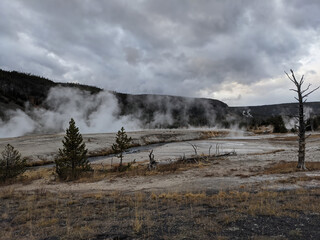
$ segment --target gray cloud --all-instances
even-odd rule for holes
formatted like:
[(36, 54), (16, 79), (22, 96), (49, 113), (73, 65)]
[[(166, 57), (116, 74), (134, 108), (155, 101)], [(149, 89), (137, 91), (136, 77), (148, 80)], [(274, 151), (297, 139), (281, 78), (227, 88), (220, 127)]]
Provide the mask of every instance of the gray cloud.
[[(303, 67), (301, 60), (311, 55), (310, 48), (319, 38), (319, 21), (320, 1), (285, 0), (257, 1), (250, 0), (232, 1), (196, 1), (142, 0), (133, 2), (124, 0), (111, 1), (41, 0), (2, 0), (0, 4), (0, 13), (4, 21), (0, 21), (0, 43), (1, 49), (0, 68), (29, 72), (59, 81), (72, 81), (99, 86), (109, 90), (133, 93), (155, 93), (191, 96), (196, 96), (205, 89), (211, 88), (213, 94), (219, 85), (234, 81), (249, 86), (264, 79), (284, 77), (283, 71), (292, 68), (298, 70)], [(239, 102), (247, 103), (244, 94)], [(316, 68), (308, 70), (318, 72)], [(203, 95), (200, 97), (209, 97), (212, 95)], [(277, 96), (271, 100), (276, 101)]]

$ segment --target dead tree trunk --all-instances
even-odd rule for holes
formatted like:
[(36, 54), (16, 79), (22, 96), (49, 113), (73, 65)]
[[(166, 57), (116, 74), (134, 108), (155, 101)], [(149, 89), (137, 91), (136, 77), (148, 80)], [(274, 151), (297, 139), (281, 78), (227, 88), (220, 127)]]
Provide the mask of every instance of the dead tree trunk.
[(198, 147), (198, 146), (194, 144), (187, 142), (190, 146), (191, 145), (194, 150), (196, 158), (198, 155), (197, 151)]
[(298, 97), (295, 97), (299, 104), (298, 109), (299, 107), (298, 113), (299, 115), (297, 116), (299, 124), (298, 133), (298, 140), (299, 144), (298, 155), (298, 163), (297, 168), (303, 170), (307, 169), (306, 168), (305, 163), (305, 157), (306, 135), (306, 122), (304, 118), (304, 103), (305, 103), (307, 99), (305, 98), (308, 96), (319, 88), (319, 87), (316, 88), (310, 91), (309, 90), (309, 89), (311, 85), (310, 83), (307, 88), (303, 90), (302, 86), (304, 82), (304, 76), (301, 77), (300, 81), (297, 81), (295, 77), (294, 73), (292, 69), (290, 69), (291, 74), (291, 78), (288, 73), (285, 72), (288, 78), (295, 84), (296, 88), (297, 89), (289, 89), (297, 93)]
[(306, 141), (305, 134), (306, 130), (304, 116), (304, 111), (303, 98), (301, 92), (301, 86), (299, 86), (298, 91), (299, 110), (299, 129), (298, 133), (299, 138), (299, 142), (298, 159), (298, 163), (297, 168), (305, 170), (306, 169), (305, 164), (305, 146), (306, 144), (305, 139)]
[(153, 151), (152, 149), (149, 155), (149, 160), (148, 169), (151, 170), (156, 169), (157, 163), (154, 159), (154, 156)]

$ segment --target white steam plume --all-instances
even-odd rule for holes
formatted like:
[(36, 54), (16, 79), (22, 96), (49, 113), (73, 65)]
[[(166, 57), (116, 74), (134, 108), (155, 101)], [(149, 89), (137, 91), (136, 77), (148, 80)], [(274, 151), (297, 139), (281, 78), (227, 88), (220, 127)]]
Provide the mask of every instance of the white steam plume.
[(10, 121), (6, 122), (4, 122), (0, 120), (0, 136), (1, 138), (10, 137), (22, 136), (23, 135), (30, 132), (33, 132), (36, 127), (36, 122), (32, 119), (25, 113), (21, 110), (19, 109), (15, 111), (10, 110), (7, 113), (10, 119)]
[(82, 133), (93, 133), (114, 132), (118, 130), (123, 126), (128, 130), (135, 130), (138, 128), (138, 124), (128, 117), (118, 117), (118, 104), (116, 99), (111, 93), (105, 92), (101, 92), (97, 94), (93, 94), (73, 88), (57, 87), (51, 89), (45, 102), (46, 108), (36, 108), (28, 107), (26, 113), (20, 110), (12, 111), (8, 112), (9, 121), (6, 122), (0, 121), (0, 138), (21, 136), (30, 133), (52, 133), (63, 132), (71, 118), (75, 120), (77, 125)]

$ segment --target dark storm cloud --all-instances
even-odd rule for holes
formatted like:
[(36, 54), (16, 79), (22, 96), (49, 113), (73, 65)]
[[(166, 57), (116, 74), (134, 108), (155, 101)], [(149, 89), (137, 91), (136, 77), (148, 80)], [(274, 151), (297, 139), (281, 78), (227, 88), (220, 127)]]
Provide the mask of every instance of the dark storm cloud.
[(300, 69), (302, 58), (308, 56), (310, 47), (318, 39), (320, 1), (285, 0), (257, 1), (250, 0), (202, 1), (141, 0), (131, 1), (119, 0), (115, 1), (37, 0), (2, 0), (0, 4), (0, 13), (4, 21), (0, 21), (0, 43), (1, 49), (0, 64), (1, 68), (30, 72), (60, 81), (75, 81), (87, 84), (92, 84), (107, 89), (133, 93), (156, 93), (195, 96), (204, 89), (212, 88), (213, 93), (220, 84), (233, 81), (248, 85), (267, 78), (279, 77), (288, 68)]

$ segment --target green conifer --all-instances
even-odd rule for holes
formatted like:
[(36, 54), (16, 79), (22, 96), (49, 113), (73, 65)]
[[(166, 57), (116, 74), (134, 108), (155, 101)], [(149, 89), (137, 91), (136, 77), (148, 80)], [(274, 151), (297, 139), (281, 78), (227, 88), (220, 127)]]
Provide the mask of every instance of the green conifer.
[(68, 129), (66, 129), (66, 135), (63, 141), (63, 148), (59, 150), (58, 156), (55, 161), (56, 167), (56, 171), (60, 178), (65, 179), (74, 179), (78, 178), (83, 171), (87, 171), (91, 170), (90, 164), (87, 158), (87, 154), (88, 150), (87, 150), (81, 134), (79, 133), (79, 129), (75, 126), (75, 121), (71, 118)]
[(127, 136), (127, 135), (123, 127), (119, 130), (116, 136), (116, 144), (115, 142), (112, 146), (112, 150), (116, 153), (118, 158), (120, 158), (120, 167), (122, 166), (123, 154), (124, 151), (128, 148), (129, 148), (130, 144), (132, 140), (132, 138)]
[(8, 143), (4, 150), (1, 154), (2, 156), (0, 159), (0, 180), (3, 181), (7, 180), (8, 178), (12, 178), (17, 176), (18, 175), (23, 173), (26, 169), (26, 159), (22, 159), (20, 154), (19, 151), (15, 150), (14, 147), (9, 144)]

